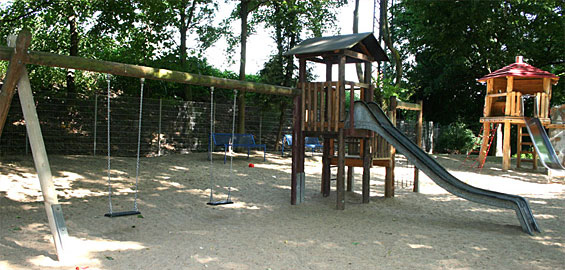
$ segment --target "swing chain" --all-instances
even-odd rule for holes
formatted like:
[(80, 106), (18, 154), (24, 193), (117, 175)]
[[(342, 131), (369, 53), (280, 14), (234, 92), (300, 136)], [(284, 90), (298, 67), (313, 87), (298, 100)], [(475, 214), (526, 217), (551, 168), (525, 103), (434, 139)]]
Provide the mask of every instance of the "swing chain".
[(107, 89), (107, 166), (108, 188), (109, 210), (110, 215), (111, 214), (113, 213), (111, 196), (112, 198), (111, 176), (111, 156), (110, 149), (111, 151), (110, 142), (110, 98), (111, 94), (110, 75), (106, 73)]
[(234, 89), (233, 109), (232, 120), (232, 133), (231, 140), (232, 148), (232, 152), (230, 156), (230, 173), (228, 189), (228, 194), (227, 201), (230, 201), (231, 197), (231, 190), (233, 179), (233, 157), (235, 153), (234, 152), (233, 146), (235, 137), (235, 127), (236, 111), (237, 107), (236, 102), (237, 98), (238, 90)]
[(143, 97), (144, 86), (145, 78), (141, 78), (140, 80), (141, 84), (140, 97), (139, 118), (138, 127), (137, 153), (136, 160), (136, 180), (135, 184), (134, 203), (134, 211), (138, 211), (138, 206), (137, 202), (138, 194), (139, 169), (140, 165), (140, 139), (141, 135), (142, 119)]
[(214, 113), (214, 87), (211, 87), (210, 93), (211, 93), (210, 114), (210, 126), (209, 147), (209, 151), (210, 167), (209, 171), (210, 177), (210, 203), (214, 202), (213, 201), (213, 135)]

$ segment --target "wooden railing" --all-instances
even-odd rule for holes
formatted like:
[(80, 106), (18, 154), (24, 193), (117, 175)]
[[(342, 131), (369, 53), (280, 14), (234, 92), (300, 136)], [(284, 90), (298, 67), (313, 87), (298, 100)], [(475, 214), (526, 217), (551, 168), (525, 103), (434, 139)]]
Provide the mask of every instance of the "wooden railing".
[[(302, 108), (304, 115), (301, 127), (303, 131), (337, 132), (343, 125), (343, 121), (345, 121), (346, 111), (345, 112), (346, 92), (350, 95), (349, 107), (353, 109), (353, 104), (356, 99), (355, 92), (360, 91), (357, 99), (364, 98), (365, 89), (371, 89), (369, 84), (350, 82), (305, 82), (298, 86), (302, 89)], [(350, 120), (352, 124), (354, 115), (350, 114)]]

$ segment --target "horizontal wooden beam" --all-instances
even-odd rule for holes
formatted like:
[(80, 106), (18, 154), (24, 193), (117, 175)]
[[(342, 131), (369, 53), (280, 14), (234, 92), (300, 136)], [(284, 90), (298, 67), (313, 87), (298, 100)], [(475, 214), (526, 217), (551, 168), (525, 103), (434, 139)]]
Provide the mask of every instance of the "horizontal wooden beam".
[(370, 56), (357, 52), (350, 50), (343, 50), (343, 53), (348, 57), (368, 62), (373, 62), (373, 60)]
[(507, 95), (507, 93), (497, 93), (493, 94), (488, 94), (487, 97), (489, 98), (502, 97), (506, 97)]
[[(375, 166), (382, 167), (390, 167), (393, 161), (389, 158), (376, 158), (378, 159), (373, 159), (371, 163), (371, 167)], [(345, 166), (352, 167), (363, 167), (363, 159), (359, 157), (359, 158), (346, 157), (345, 160)], [(337, 165), (338, 161), (338, 157), (331, 157), (330, 160), (330, 165)]]
[(324, 59), (316, 57), (308, 57), (310, 58), (306, 58), (306, 60), (314, 62), (319, 63), (325, 64), (327, 62)]
[(397, 100), (397, 104), (396, 109), (411, 110), (421, 110), (421, 106), (419, 104), (406, 102), (398, 101)]
[[(214, 77), (164, 69), (105, 61), (72, 56), (61, 55), (43, 52), (28, 51), (21, 61), (26, 64), (31, 64), (63, 68), (89, 71), (94, 72), (111, 74), (115, 75), (173, 82), (186, 84), (206, 86), (213, 86), (218, 88), (243, 90), (257, 93), (288, 96), (301, 95), (301, 89), (280, 86), (228, 79)], [(14, 50), (8, 47), (0, 46), (0, 60), (9, 61), (11, 58)]]

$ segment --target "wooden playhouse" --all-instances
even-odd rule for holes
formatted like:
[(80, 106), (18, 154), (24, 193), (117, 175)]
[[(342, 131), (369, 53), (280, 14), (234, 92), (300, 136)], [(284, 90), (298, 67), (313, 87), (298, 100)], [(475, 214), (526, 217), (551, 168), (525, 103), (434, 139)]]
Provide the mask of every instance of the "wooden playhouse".
[[(478, 82), (486, 82), (487, 86), (483, 116), (479, 119), (483, 126), (483, 138), (479, 158), (482, 162), (486, 156), (489, 142), (488, 138), (492, 128), (499, 124), (503, 124), (503, 153), (502, 168), (507, 171), (510, 167), (511, 155), (511, 125), (517, 126), (517, 168), (523, 161), (520, 154), (527, 153), (533, 153), (533, 159), (528, 161), (533, 162), (533, 167), (537, 168), (536, 154), (531, 142), (524, 141), (523, 137), (528, 136), (528, 132), (523, 132), (525, 125), (524, 111), (528, 108), (524, 108), (523, 98), (534, 97), (534, 116), (539, 118), (545, 128), (560, 128), (561, 125), (550, 124), (549, 111), (552, 92), (552, 86), (558, 82), (559, 77), (553, 74), (524, 63), (522, 56), (517, 56), (516, 62), (493, 72), (479, 79)], [(528, 147), (530, 151), (524, 151), (524, 146)]]

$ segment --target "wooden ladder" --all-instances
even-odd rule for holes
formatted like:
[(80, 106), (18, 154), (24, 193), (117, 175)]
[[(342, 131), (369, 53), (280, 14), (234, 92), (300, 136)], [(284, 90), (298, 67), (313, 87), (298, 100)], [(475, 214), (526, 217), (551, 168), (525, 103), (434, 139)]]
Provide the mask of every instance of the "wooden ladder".
[[(537, 160), (537, 153), (534, 147), (533, 143), (529, 137), (529, 132), (522, 132), (525, 127), (524, 125), (519, 125), (517, 131), (518, 131), (517, 138), (518, 139), (517, 146), (517, 154), (516, 164), (517, 168), (520, 168), (522, 162), (532, 162), (532, 167), (535, 171), (538, 167)], [(522, 158), (521, 154), (531, 154), (533, 159)], [(524, 137), (528, 138), (527, 142), (523, 140)], [(524, 151), (523, 148), (528, 148), (528, 150)]]
[[(493, 124), (493, 126), (490, 130), (487, 140), (488, 140), (488, 144), (484, 158), (481, 160), (479, 160), (480, 154), (480, 150), (482, 143), (485, 139), (483, 135), (483, 127), (481, 124), (481, 128), (478, 136), (480, 139), (475, 142), (473, 147), (472, 150), (468, 151), (465, 159), (463, 162), (464, 165), (469, 159), (474, 159), (474, 162), (469, 166), (471, 167), (475, 167), (475, 165), (482, 170), (483, 167), (486, 161), (487, 156), (497, 131), (499, 124)], [(476, 155), (474, 154), (478, 155), (477, 158), (471, 158), (471, 155)]]

